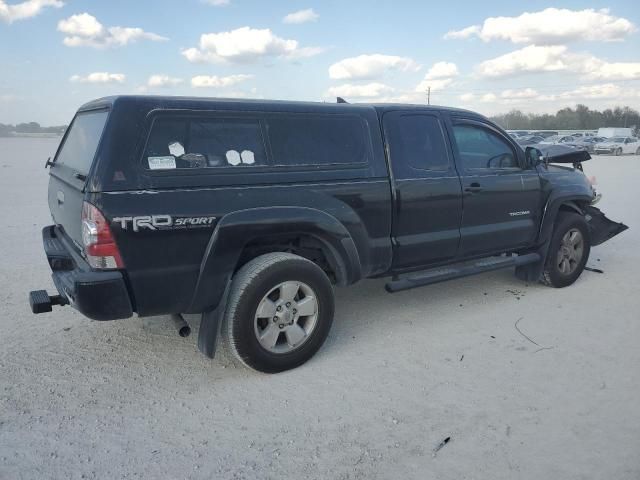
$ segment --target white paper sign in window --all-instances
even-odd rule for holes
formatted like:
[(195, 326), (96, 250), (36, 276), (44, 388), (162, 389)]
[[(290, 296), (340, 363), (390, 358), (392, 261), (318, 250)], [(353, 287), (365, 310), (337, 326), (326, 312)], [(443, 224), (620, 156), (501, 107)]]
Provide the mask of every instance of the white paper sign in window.
[(149, 156), (148, 161), (149, 169), (153, 170), (174, 169), (176, 168), (176, 162), (175, 157), (171, 156)]
[(227, 161), (230, 165), (235, 166), (239, 165), (241, 162), (241, 157), (239, 153), (234, 150), (230, 150), (226, 152), (226, 157)]
[(255, 163), (255, 159), (253, 151), (249, 150), (242, 150), (241, 155), (242, 163), (246, 164), (251, 165)]
[(181, 143), (176, 141), (169, 144), (168, 147), (170, 154), (176, 157), (179, 157), (185, 154), (185, 150), (182, 144)]

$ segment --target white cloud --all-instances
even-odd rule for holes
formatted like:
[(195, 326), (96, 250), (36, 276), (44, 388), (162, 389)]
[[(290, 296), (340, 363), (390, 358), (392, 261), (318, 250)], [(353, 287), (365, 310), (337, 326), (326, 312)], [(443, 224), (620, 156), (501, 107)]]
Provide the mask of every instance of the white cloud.
[(5, 0), (0, 0), (0, 20), (10, 24), (15, 21), (29, 18), (38, 15), (46, 7), (52, 7), (59, 8), (63, 6), (64, 2), (57, 0), (29, 0), (14, 4), (7, 4)]
[(108, 84), (111, 83), (124, 83), (126, 76), (123, 74), (118, 73), (98, 72), (94, 72), (84, 76), (76, 75), (70, 76), (70, 81), (80, 83)]
[(543, 101), (568, 101), (570, 100), (580, 102), (580, 101), (606, 99), (620, 101), (623, 99), (635, 99), (640, 98), (640, 89), (624, 87), (611, 83), (601, 84), (582, 86), (575, 89), (566, 91), (556, 94), (539, 95), (538, 100)]
[(592, 108), (611, 108), (615, 105), (636, 102), (640, 97), (640, 88), (626, 87), (611, 83), (578, 86), (576, 88), (554, 93), (541, 93), (531, 88), (527, 88), (520, 90), (506, 90), (498, 95), (489, 91), (483, 94), (467, 93), (463, 94), (458, 97), (465, 105), (482, 110), (486, 115), (491, 111), (495, 113), (509, 109), (518, 108), (534, 112), (541, 112), (556, 111), (561, 108), (579, 103), (586, 103)]
[(223, 77), (215, 76), (200, 75), (192, 77), (191, 82), (192, 87), (199, 88), (218, 88), (229, 87), (245, 81), (253, 77), (253, 75), (241, 74), (232, 75)]
[(582, 74), (588, 79), (597, 80), (631, 80), (640, 78), (640, 62), (617, 62), (611, 63), (586, 53), (573, 53), (564, 45), (546, 46), (540, 46), (532, 45), (483, 62), (477, 66), (476, 71), (481, 77), (494, 78), (529, 73), (554, 72), (564, 72)]
[(319, 18), (319, 14), (318, 14), (311, 8), (302, 10), (287, 14), (283, 19), (283, 23), (290, 24), (301, 24), (315, 21)]
[(434, 64), (429, 70), (425, 76), (425, 80), (434, 79), (449, 78), (457, 76), (459, 73), (456, 64), (449, 62), (440, 61)]
[(435, 91), (442, 90), (453, 83), (455, 77), (459, 76), (459, 72), (457, 67), (454, 63), (441, 61), (436, 63), (429, 69), (424, 78), (416, 87), (414, 91), (418, 92)]
[(497, 100), (497, 96), (493, 93), (486, 93), (480, 97), (480, 101), (484, 103), (489, 103), (494, 102)]
[(226, 6), (230, 4), (230, 0), (202, 0), (204, 4), (205, 3), (212, 6), (218, 7), (222, 6)]
[(640, 79), (640, 62), (615, 62), (613, 63), (603, 62), (591, 71), (587, 73), (589, 78), (604, 80), (625, 80)]
[(512, 100), (517, 100), (526, 99), (537, 98), (539, 95), (537, 91), (531, 88), (527, 88), (519, 90), (508, 89), (503, 91), (500, 95), (501, 99)]
[(180, 78), (171, 77), (165, 74), (155, 74), (150, 76), (147, 82), (147, 86), (151, 88), (158, 88), (175, 86), (181, 84), (184, 80)]
[(444, 36), (445, 39), (466, 39), (471, 37), (475, 35), (479, 35), (481, 32), (481, 27), (477, 25), (473, 25), (457, 31), (451, 31), (447, 32)]
[(383, 95), (392, 93), (394, 89), (387, 85), (380, 83), (375, 82), (361, 85), (345, 84), (329, 88), (326, 94), (327, 97), (365, 98), (377, 98)]
[(66, 35), (63, 42), (66, 46), (72, 47), (85, 46), (96, 48), (101, 48), (123, 46), (136, 41), (143, 39), (154, 41), (163, 41), (168, 39), (154, 33), (144, 31), (140, 28), (132, 27), (122, 27), (118, 26), (110, 27), (105, 27), (93, 16), (87, 13), (73, 15), (66, 19), (59, 21), (57, 29)]
[(453, 78), (435, 79), (425, 79), (416, 86), (415, 91), (418, 92), (426, 92), (430, 89), (431, 92), (442, 90), (447, 87), (453, 83)]
[(334, 64), (329, 67), (329, 75), (331, 79), (365, 79), (378, 77), (388, 71), (394, 70), (403, 71), (417, 71), (420, 67), (412, 58), (380, 54), (371, 54), (369, 55), (361, 55), (356, 57), (346, 58)]
[(517, 17), (490, 17), (484, 20), (482, 26), (474, 25), (458, 31), (450, 31), (444, 37), (448, 39), (458, 39), (476, 36), (486, 42), (493, 40), (506, 40), (516, 43), (534, 43), (540, 45), (558, 44), (574, 41), (620, 41), (636, 30), (635, 25), (627, 19), (610, 15), (608, 8), (597, 10), (593, 9), (575, 10), (552, 8), (548, 8), (541, 11), (530, 13), (526, 12)]
[(279, 38), (269, 29), (256, 29), (248, 27), (242, 27), (231, 31), (205, 34), (201, 35), (198, 48), (192, 47), (182, 51), (182, 55), (191, 62), (198, 63), (215, 63), (228, 62), (247, 63), (255, 61), (262, 57), (277, 57), (298, 58), (312, 56), (319, 53), (323, 50), (315, 47), (300, 48), (296, 40)]
[(571, 69), (570, 65), (574, 63), (574, 58), (569, 55), (566, 46), (541, 46), (531, 45), (509, 53), (483, 62), (478, 65), (477, 71), (480, 76), (493, 78), (523, 73), (565, 71)]

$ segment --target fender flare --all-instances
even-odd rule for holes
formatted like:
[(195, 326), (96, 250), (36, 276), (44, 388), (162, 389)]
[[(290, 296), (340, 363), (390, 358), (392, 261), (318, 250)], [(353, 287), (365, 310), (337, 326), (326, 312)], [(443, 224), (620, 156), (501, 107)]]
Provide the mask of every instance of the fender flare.
[(313, 237), (322, 243), (328, 254), (330, 264), (335, 268), (339, 283), (344, 285), (353, 283), (363, 277), (359, 254), (352, 236), (343, 224), (329, 213), (309, 207), (290, 207), (282, 206), (253, 208), (234, 212), (222, 217), (213, 231), (203, 257), (198, 278), (188, 313), (198, 313), (214, 309), (219, 303), (237, 265), (242, 251), (247, 244), (253, 240), (279, 234), (298, 234)]
[(344, 225), (328, 213), (308, 207), (271, 207), (250, 209), (234, 212), (223, 217), (216, 226), (207, 246), (189, 311), (201, 313), (201, 317), (198, 341), (198, 349), (209, 358), (213, 358), (215, 354), (218, 334), (225, 311), (227, 298), (232, 277), (243, 249), (250, 241), (268, 235), (297, 233), (311, 236), (321, 242), (329, 254), (329, 260), (341, 283), (348, 284), (359, 280), (362, 275), (359, 256), (353, 239)]
[[(538, 236), (538, 245), (547, 245), (551, 237), (556, 219), (561, 206), (567, 206), (583, 216), (583, 210), (578, 206), (577, 202), (585, 202), (589, 204), (593, 198), (588, 195), (574, 195), (552, 195), (547, 201), (544, 210)], [(546, 247), (544, 251), (543, 260), (546, 256)]]
[(534, 251), (540, 255), (541, 261), (516, 268), (516, 276), (522, 280), (534, 282), (538, 280), (542, 275), (546, 261), (551, 238), (556, 219), (561, 206), (565, 205), (580, 214), (584, 214), (576, 202), (585, 201), (590, 203), (592, 198), (588, 195), (580, 194), (561, 195), (552, 195), (547, 201), (544, 208), (538, 235), (537, 247)]

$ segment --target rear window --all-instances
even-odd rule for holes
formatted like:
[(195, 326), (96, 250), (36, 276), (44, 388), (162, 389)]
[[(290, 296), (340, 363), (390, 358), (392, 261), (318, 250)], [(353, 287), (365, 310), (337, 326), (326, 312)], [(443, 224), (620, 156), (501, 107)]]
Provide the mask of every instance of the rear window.
[(146, 167), (152, 170), (158, 170), (182, 168), (235, 167), (245, 167), (267, 165), (266, 153), (259, 120), (249, 119), (227, 118), (208, 119), (198, 118), (160, 117), (154, 121), (145, 151)]
[(266, 119), (266, 130), (269, 138), (274, 165), (311, 165), (354, 164), (366, 162), (368, 150), (367, 143), (366, 124), (358, 117), (325, 115), (285, 115)]
[(109, 112), (105, 111), (87, 112), (77, 114), (70, 127), (70, 129), (58, 154), (55, 163), (65, 165), (81, 173), (88, 173), (96, 153), (103, 129)]

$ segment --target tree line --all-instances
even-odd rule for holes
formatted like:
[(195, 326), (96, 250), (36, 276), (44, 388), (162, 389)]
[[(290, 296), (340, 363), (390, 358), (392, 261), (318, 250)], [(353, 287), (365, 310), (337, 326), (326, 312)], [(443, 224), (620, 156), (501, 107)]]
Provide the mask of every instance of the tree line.
[(66, 125), (45, 127), (36, 122), (29, 122), (27, 123), (20, 123), (15, 125), (9, 124), (4, 124), (0, 123), (0, 136), (4, 137), (25, 134), (53, 134), (62, 135), (67, 127)]
[(580, 104), (574, 108), (566, 107), (553, 114), (543, 114), (525, 113), (519, 110), (513, 110), (507, 113), (494, 116), (490, 118), (505, 129), (540, 130), (596, 130), (602, 127), (640, 127), (640, 112), (628, 106), (609, 109), (603, 111), (593, 110), (584, 105)]

